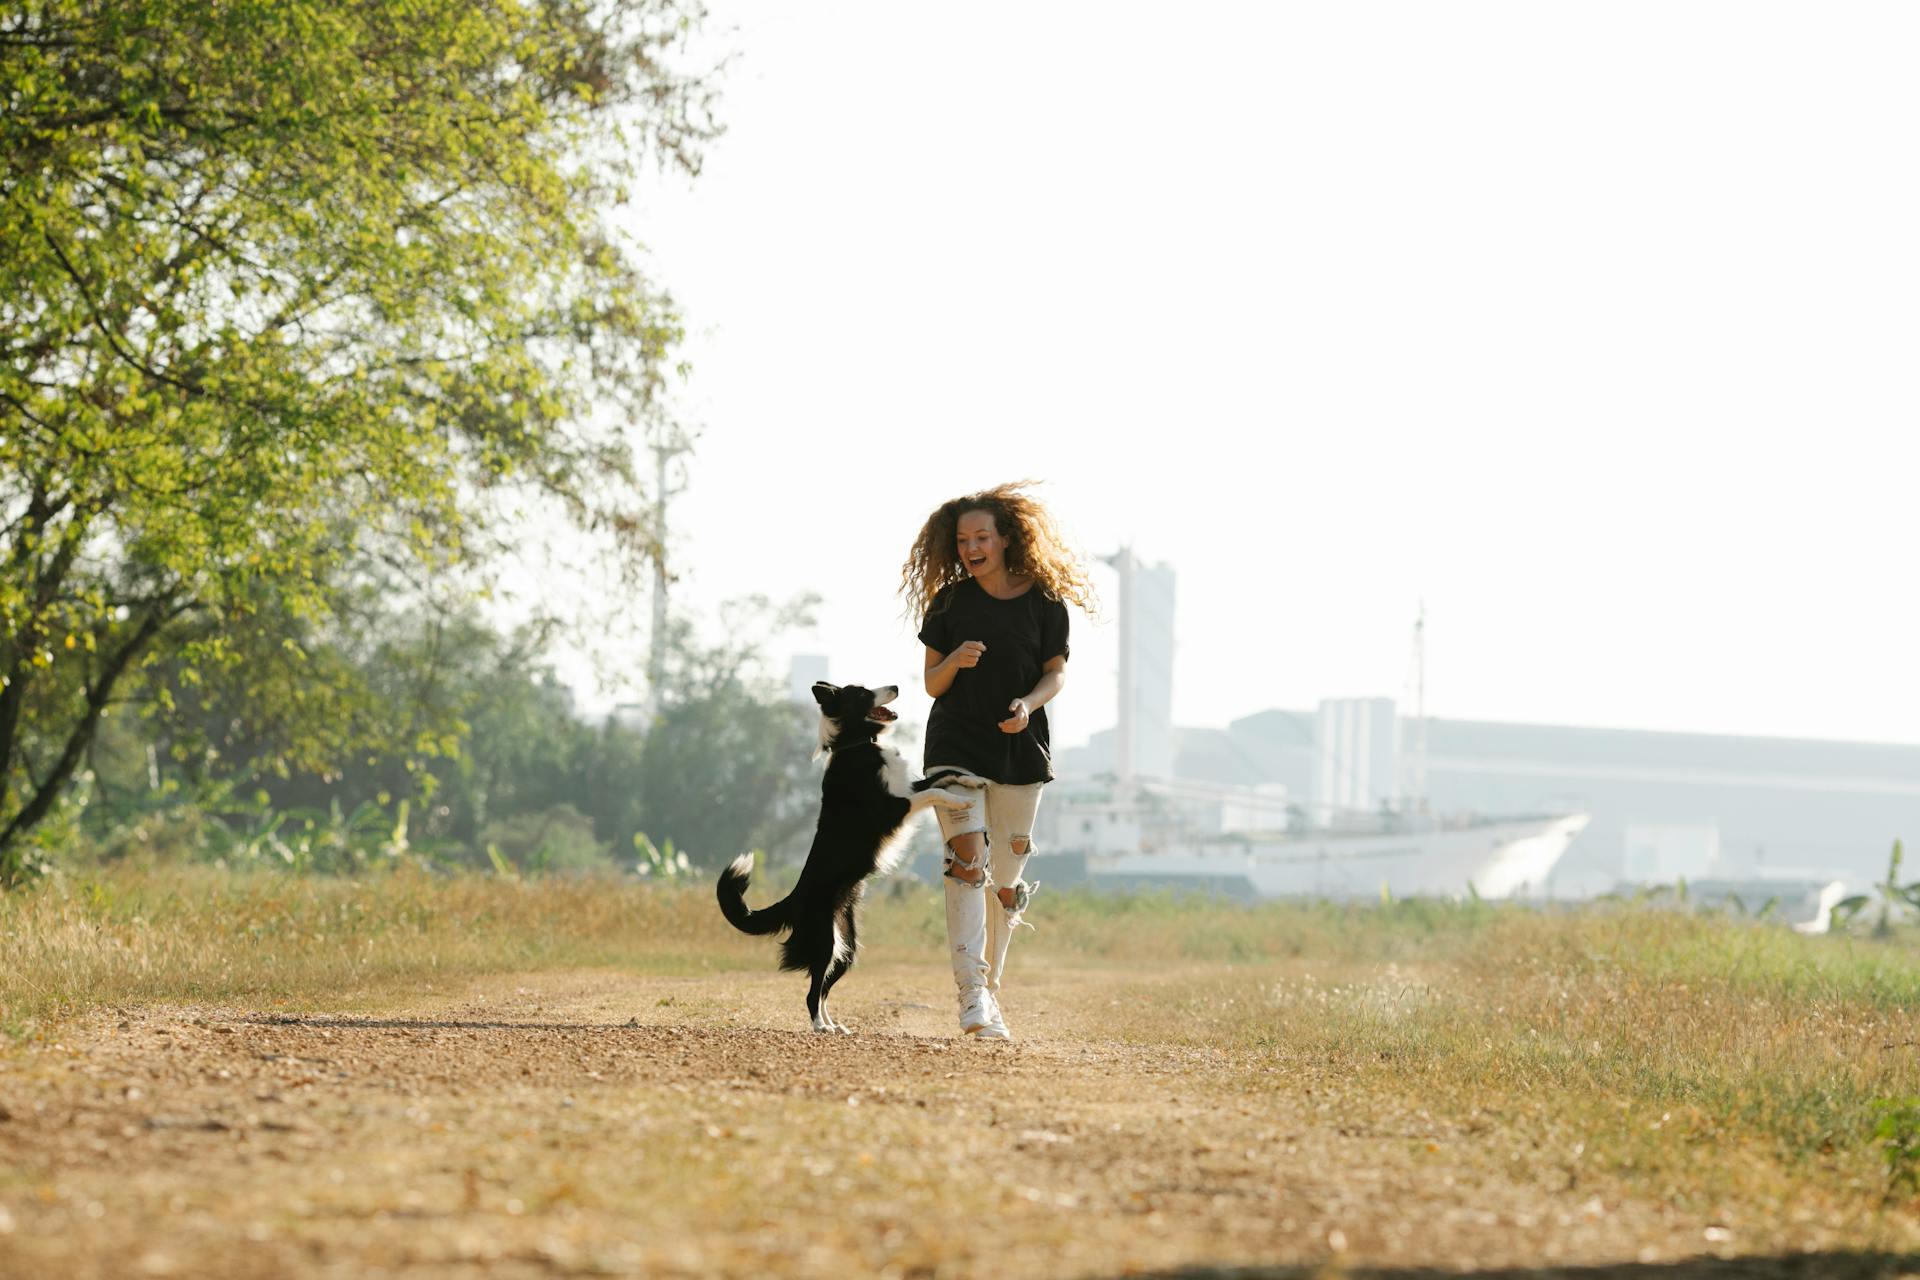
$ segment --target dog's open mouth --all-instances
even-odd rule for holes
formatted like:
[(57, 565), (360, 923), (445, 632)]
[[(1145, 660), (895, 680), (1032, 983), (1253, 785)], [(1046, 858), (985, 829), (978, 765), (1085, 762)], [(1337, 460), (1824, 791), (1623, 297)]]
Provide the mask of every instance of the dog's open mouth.
[(882, 723), (889, 723), (894, 721), (898, 718), (894, 713), (884, 706), (877, 706), (871, 709), (867, 715), (868, 719)]

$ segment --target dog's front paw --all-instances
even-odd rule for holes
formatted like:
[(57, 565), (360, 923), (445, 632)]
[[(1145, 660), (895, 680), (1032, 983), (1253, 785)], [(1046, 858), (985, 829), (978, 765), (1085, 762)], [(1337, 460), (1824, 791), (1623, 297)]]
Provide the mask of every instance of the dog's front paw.
[(942, 789), (935, 789), (930, 794), (932, 802), (942, 807), (950, 810), (963, 809), (970, 807), (973, 802), (973, 798)]
[(950, 787), (959, 787), (971, 789), (983, 789), (987, 784), (987, 780), (978, 776), (951, 769), (937, 769), (934, 774), (920, 779), (910, 784), (912, 790), (920, 791)]

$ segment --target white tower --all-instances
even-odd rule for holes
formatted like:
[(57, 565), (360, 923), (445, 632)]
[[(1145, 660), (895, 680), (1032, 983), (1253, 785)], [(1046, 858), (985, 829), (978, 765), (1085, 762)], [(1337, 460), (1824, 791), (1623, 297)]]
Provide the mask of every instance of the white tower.
[(1125, 782), (1139, 776), (1164, 779), (1173, 777), (1174, 747), (1171, 704), (1174, 639), (1175, 573), (1169, 564), (1148, 565), (1138, 560), (1128, 546), (1103, 559), (1119, 574), (1120, 655), (1118, 681), (1115, 772)]
[(1322, 699), (1316, 719), (1314, 797), (1317, 819), (1324, 822), (1343, 811), (1376, 812), (1384, 808), (1398, 808), (1399, 725), (1394, 700), (1385, 698)]

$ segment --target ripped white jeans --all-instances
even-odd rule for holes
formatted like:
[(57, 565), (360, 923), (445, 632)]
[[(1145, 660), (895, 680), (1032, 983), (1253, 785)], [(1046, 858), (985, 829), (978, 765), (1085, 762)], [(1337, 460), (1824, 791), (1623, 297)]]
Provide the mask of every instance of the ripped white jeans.
[[(973, 802), (964, 808), (936, 807), (942, 839), (950, 849), (952, 841), (962, 834), (985, 832), (993, 860), (991, 874), (995, 883), (1005, 887), (1020, 878), (1017, 869), (1006, 881), (999, 878), (1000, 856), (1003, 852), (1011, 854), (1013, 842), (1017, 840), (1026, 846), (1019, 855), (1022, 859), (1031, 851), (1032, 831), (1044, 783), (1017, 785), (987, 781), (983, 787), (947, 786), (948, 791), (973, 798)], [(929, 776), (942, 773), (941, 765), (928, 769)]]
[[(962, 990), (984, 984), (997, 995), (1013, 930), (1022, 922), (1020, 909), (1002, 902), (996, 893), (1019, 884), (1033, 850), (1032, 833), (1043, 783), (1014, 785), (989, 782), (977, 787), (947, 784), (949, 792), (973, 798), (966, 808), (935, 809), (945, 847), (943, 854), (950, 937), (956, 982)], [(986, 874), (975, 884), (952, 874), (956, 860), (951, 846), (955, 838), (971, 833), (984, 833), (987, 841)], [(939, 765), (927, 769), (929, 777), (943, 772)], [(968, 899), (980, 906), (967, 906)]]

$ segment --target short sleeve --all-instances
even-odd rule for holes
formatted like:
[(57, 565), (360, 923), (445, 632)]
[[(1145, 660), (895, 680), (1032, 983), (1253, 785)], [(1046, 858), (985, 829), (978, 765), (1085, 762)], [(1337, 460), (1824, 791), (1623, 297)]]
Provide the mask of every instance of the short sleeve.
[(950, 652), (952, 647), (951, 630), (950, 592), (944, 588), (934, 599), (917, 636), (924, 645), (943, 654)]
[(1042, 665), (1056, 657), (1065, 658), (1070, 657), (1069, 632), (1069, 617), (1066, 605), (1060, 600), (1050, 599), (1045, 602), (1041, 617), (1041, 645), (1040, 652)]

